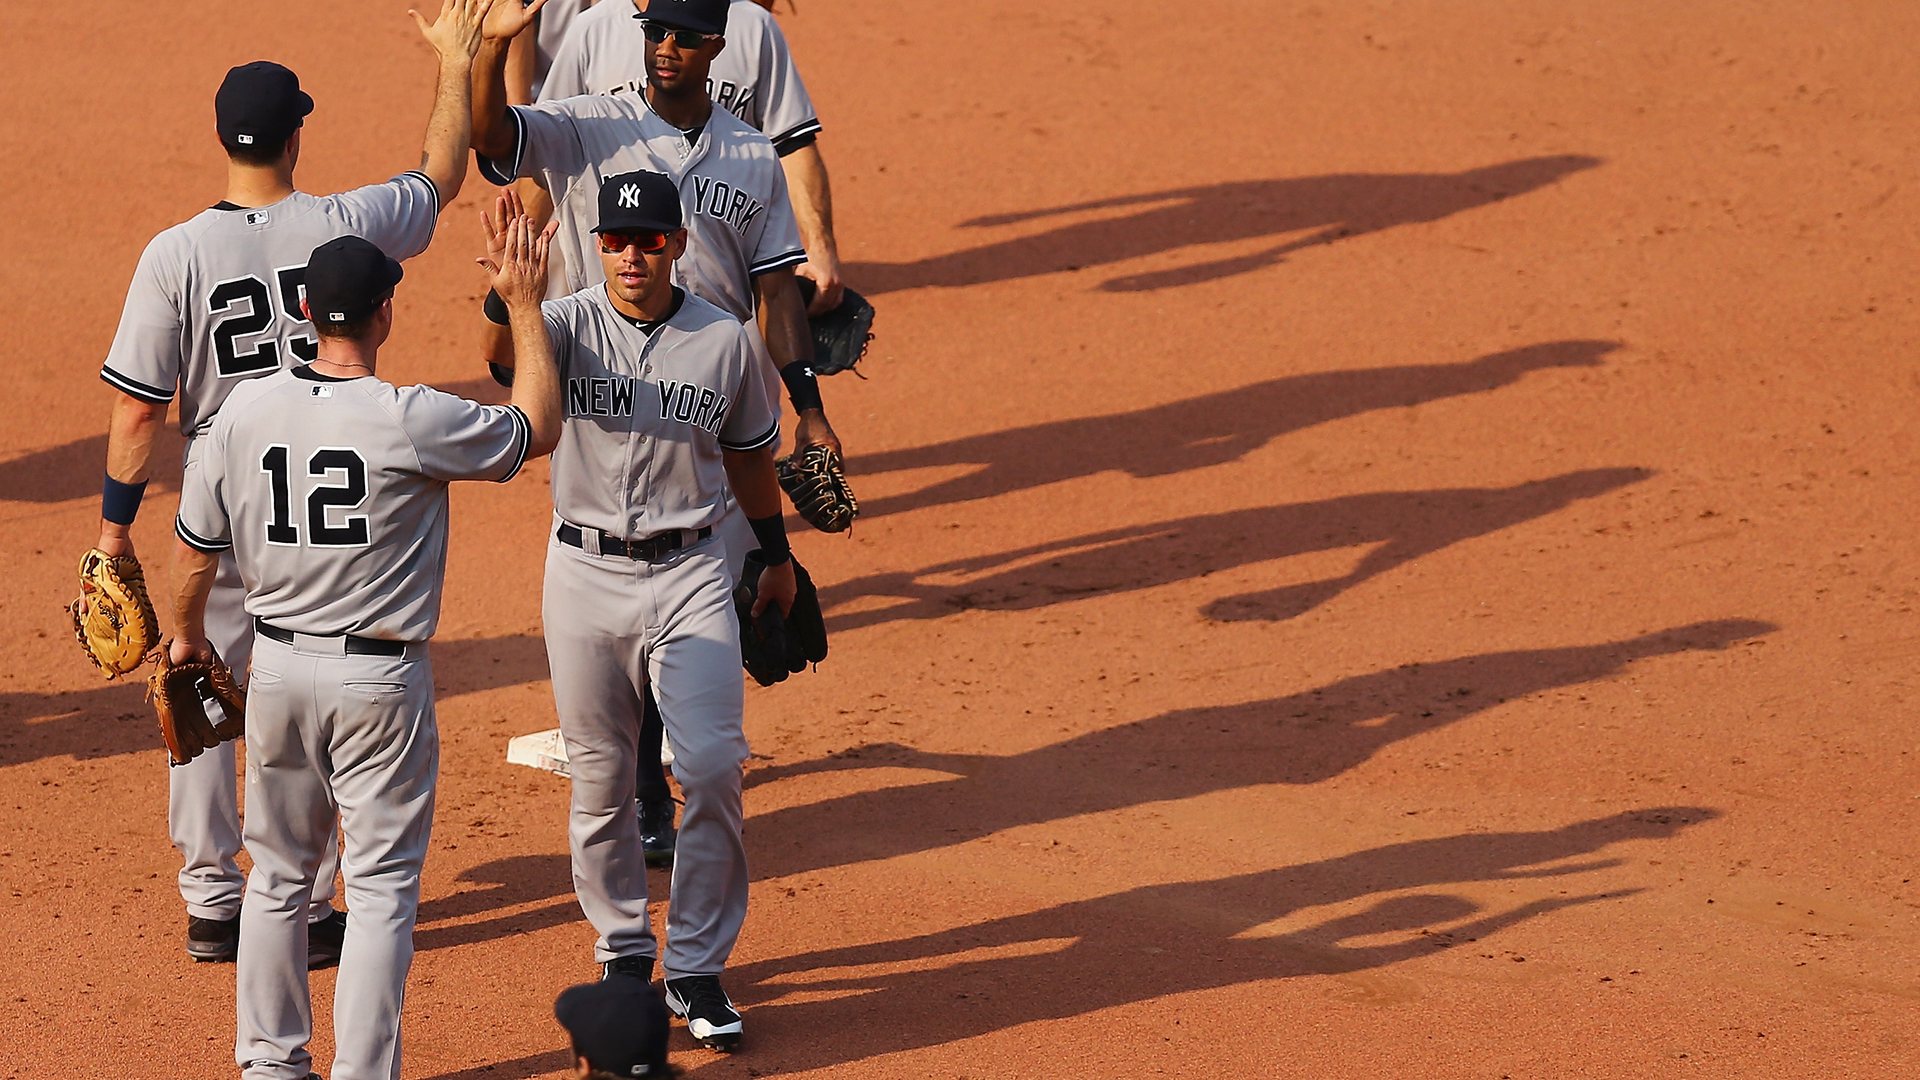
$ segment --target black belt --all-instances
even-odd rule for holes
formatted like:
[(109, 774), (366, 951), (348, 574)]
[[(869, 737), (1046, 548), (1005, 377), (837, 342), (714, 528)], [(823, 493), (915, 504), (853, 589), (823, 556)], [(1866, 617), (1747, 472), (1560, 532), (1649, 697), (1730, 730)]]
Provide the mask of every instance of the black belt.
[[(344, 635), (344, 653), (355, 655), (404, 656), (408, 642), (367, 638), (353, 635)], [(257, 634), (288, 645), (296, 644), (296, 632), (273, 626), (256, 616), (254, 620), (254, 629)], [(322, 637), (336, 641), (341, 635), (298, 635), (308, 637)]]
[[(623, 555), (633, 560), (653, 562), (682, 547), (683, 530), (674, 530), (634, 541), (625, 541), (602, 534), (599, 541), (600, 555)], [(563, 544), (584, 550), (583, 532), (576, 526), (564, 523), (559, 526), (556, 536)], [(697, 531), (695, 542), (703, 541), (712, 535), (712, 527), (706, 527)]]

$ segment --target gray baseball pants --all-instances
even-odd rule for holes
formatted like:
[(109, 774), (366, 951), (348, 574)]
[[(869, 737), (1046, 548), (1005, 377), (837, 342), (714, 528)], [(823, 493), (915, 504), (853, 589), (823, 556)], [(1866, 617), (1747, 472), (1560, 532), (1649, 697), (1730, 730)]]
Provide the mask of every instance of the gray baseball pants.
[(304, 1080), (312, 1071), (308, 1045), (313, 1027), (307, 968), (308, 924), (304, 914), (336, 820), (340, 825), (348, 923), (334, 996), (335, 1057), (331, 1080), (397, 1080), (401, 1073), (400, 1019), (434, 805), (439, 754), (430, 659), (425, 644), (408, 645), (402, 657), (345, 655), (341, 638), (299, 639), (292, 646), (264, 637), (257, 641), (248, 704), (246, 847), (254, 862), (242, 911), (236, 987), (238, 1011), (236, 1058), (247, 1080)]
[[(716, 536), (651, 563), (549, 543), (542, 611), (556, 703), (571, 770), (570, 848), (576, 893), (584, 914), (599, 934), (595, 956), (601, 962), (625, 956), (659, 956), (666, 977), (722, 972), (745, 920), (749, 882), (742, 836), (742, 771), (748, 752), (742, 724), (743, 692), (737, 623), (731, 600), (732, 577), (722, 544)], [(647, 880), (634, 798), (643, 692), (653, 687), (675, 755), (673, 768), (686, 800), (677, 842), (664, 951), (659, 949), (648, 919)]]
[[(236, 773), (236, 742), (229, 741), (205, 752), (186, 765), (169, 767), (168, 829), (171, 840), (184, 859), (177, 883), (190, 916), (227, 921), (238, 915), (247, 881), (235, 861), (242, 844)], [(230, 551), (221, 556), (215, 586), (208, 600), (204, 626), (210, 642), (241, 684), (246, 685), (254, 637), (251, 617), (244, 610), (245, 589)], [(316, 921), (331, 915), (338, 856), (337, 842), (328, 845), (313, 893), (309, 919)]]

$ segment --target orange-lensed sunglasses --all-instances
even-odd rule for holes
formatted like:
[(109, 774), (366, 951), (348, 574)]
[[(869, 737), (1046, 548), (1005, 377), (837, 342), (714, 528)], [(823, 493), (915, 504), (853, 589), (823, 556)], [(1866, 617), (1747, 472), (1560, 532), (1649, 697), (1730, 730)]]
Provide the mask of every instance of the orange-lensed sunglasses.
[(609, 254), (619, 254), (630, 246), (636, 247), (642, 255), (657, 255), (667, 248), (668, 235), (660, 232), (608, 232), (598, 233), (600, 249)]

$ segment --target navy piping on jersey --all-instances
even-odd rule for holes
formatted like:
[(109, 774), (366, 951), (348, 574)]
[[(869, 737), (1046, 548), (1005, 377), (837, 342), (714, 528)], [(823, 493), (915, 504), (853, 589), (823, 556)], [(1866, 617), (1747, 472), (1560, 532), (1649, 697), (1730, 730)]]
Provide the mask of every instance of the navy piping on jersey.
[(134, 380), (107, 367), (103, 366), (100, 373), (102, 380), (124, 393), (146, 403), (160, 405), (168, 404), (174, 399), (174, 393), (170, 390), (165, 390)]
[(496, 482), (505, 483), (513, 479), (523, 467), (530, 449), (531, 439), (531, 430), (530, 421), (518, 406), (507, 405), (506, 408), (514, 420), (517, 433), (518, 451), (511, 469)]
[(296, 366), (289, 371), (293, 377), (309, 381), (331, 383), (342, 383), (369, 376), (342, 377), (328, 375), (315, 370), (309, 365)]
[(657, 329), (670, 321), (680, 312), (687, 294), (678, 286), (671, 286), (671, 302), (668, 312), (661, 319), (653, 321), (644, 321), (628, 316), (610, 303), (609, 305), (616, 314), (631, 325), (650, 336)]
[(218, 541), (200, 537), (187, 527), (183, 520), (176, 516), (176, 534), (180, 540), (192, 548), (206, 554), (220, 554), (233, 547), (230, 541)]
[(507, 108), (507, 116), (514, 129), (514, 146), (511, 159), (504, 162), (482, 155), (476, 155), (479, 168), (485, 178), (497, 186), (509, 186), (517, 179), (519, 168), (524, 154), (525, 130), (516, 105)]
[(823, 128), (818, 118), (810, 118), (786, 132), (770, 138), (778, 155), (784, 157), (812, 143), (815, 137)]
[(432, 194), (435, 207), (435, 214), (436, 218), (443, 208), (442, 195), (430, 176), (420, 170), (410, 170), (401, 176), (418, 176)]
[(750, 452), (771, 445), (779, 436), (779, 422), (777, 418), (767, 431), (761, 435), (744, 443), (732, 443), (721, 439), (720, 444), (724, 450), (739, 452)]
[(805, 250), (795, 250), (754, 265), (749, 270), (749, 275), (755, 277), (781, 269), (798, 265), (807, 261), (807, 256)]

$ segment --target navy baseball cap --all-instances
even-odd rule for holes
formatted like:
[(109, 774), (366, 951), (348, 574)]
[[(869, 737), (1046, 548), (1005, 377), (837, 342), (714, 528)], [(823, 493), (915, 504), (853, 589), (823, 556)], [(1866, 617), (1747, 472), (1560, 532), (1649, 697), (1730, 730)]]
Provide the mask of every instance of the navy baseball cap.
[(302, 120), (314, 110), (313, 99), (300, 89), (297, 76), (286, 67), (269, 61), (256, 61), (230, 69), (217, 92), (215, 102), (218, 133), (224, 145), (231, 149), (256, 145), (271, 145), (283, 141), (302, 125)]
[(679, 191), (665, 174), (648, 171), (638, 171), (609, 177), (602, 181), (599, 197), (599, 222), (592, 232), (639, 232), (644, 231), (671, 233), (682, 228), (683, 217)]
[(366, 239), (349, 235), (331, 240), (312, 251), (305, 273), (306, 299), (314, 323), (350, 323), (373, 314), (403, 278), (401, 265)]
[(665, 1077), (671, 1075), (667, 1052), (669, 1024), (666, 1007), (648, 983), (626, 975), (615, 975), (600, 982), (573, 986), (560, 994), (554, 1006), (555, 1016), (571, 1037), (575, 1051), (587, 1059), (592, 1069), (621, 1077)]
[(703, 33), (721, 35), (725, 32), (730, 0), (648, 0), (645, 8), (634, 16), (639, 19)]

